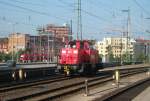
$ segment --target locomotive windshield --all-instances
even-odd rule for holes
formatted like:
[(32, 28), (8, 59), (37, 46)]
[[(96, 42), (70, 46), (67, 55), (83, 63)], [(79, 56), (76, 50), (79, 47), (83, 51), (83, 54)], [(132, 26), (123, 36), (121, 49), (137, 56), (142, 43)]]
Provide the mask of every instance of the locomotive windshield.
[(87, 49), (94, 49), (93, 44), (92, 44), (88, 41), (79, 41), (73, 40), (75, 41), (70, 41), (69, 43), (65, 45), (65, 48), (74, 48)]
[(65, 44), (65, 48), (76, 48), (76, 42), (74, 41), (70, 41), (66, 46)]

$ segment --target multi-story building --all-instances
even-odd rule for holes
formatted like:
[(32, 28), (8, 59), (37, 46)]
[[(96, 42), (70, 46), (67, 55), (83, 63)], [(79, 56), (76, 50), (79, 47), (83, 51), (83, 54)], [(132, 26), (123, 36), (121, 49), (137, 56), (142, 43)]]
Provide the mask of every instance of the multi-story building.
[(109, 62), (109, 55), (107, 55), (111, 52), (113, 54), (114, 58), (116, 57), (120, 57), (119, 58), (124, 54), (127, 52), (131, 55), (135, 54), (132, 52), (134, 52), (133, 50), (135, 41), (132, 39), (131, 38), (128, 42), (128, 46), (127, 43), (127, 38), (123, 38), (119, 37), (115, 38), (111, 37), (112, 38), (105, 38), (101, 41), (99, 41), (96, 43), (96, 47), (98, 50), (100, 55), (102, 55), (102, 61), (105, 62)]
[(49, 23), (46, 27), (40, 28), (38, 30), (41, 38), (42, 37), (46, 37), (46, 35), (50, 37), (49, 38), (50, 51), (53, 51), (53, 55), (58, 55), (59, 51), (63, 46), (64, 48), (65, 43), (69, 41), (70, 40), (72, 40), (72, 33), (70, 27), (68, 25), (62, 26), (58, 26), (50, 24)]
[(46, 26), (45, 31), (48, 32), (49, 32), (54, 34), (54, 38), (58, 38), (60, 41), (64, 42), (72, 39), (72, 33), (70, 27), (68, 25), (62, 26), (58, 26), (50, 24)]
[(0, 38), (0, 52), (2, 53), (6, 53), (7, 55), (8, 51), (8, 38)]
[(145, 61), (145, 58), (147, 62), (150, 62), (150, 40), (138, 39), (136, 39), (136, 43), (134, 47), (134, 51), (135, 55), (133, 56), (135, 56), (135, 60), (141, 62), (142, 62), (142, 59), (139, 58), (144, 58)]
[(16, 52), (20, 50), (27, 50), (24, 52), (30, 52), (32, 54), (48, 54), (52, 57), (51, 58), (58, 55), (59, 51), (63, 46), (64, 48), (65, 43), (72, 39), (71, 31), (69, 26), (68, 25), (62, 26), (50, 25), (48, 25), (45, 27), (38, 28), (38, 35), (35, 36), (27, 34), (19, 33), (14, 33), (9, 35), (8, 40), (8, 52)]
[(9, 50), (7, 51), (12, 52), (16, 52), (21, 49), (23, 50), (27, 48), (25, 47), (28, 47), (30, 43), (29, 44), (30, 39), (30, 35), (28, 34), (16, 33), (12, 33), (14, 34), (10, 34), (8, 38), (8, 46)]

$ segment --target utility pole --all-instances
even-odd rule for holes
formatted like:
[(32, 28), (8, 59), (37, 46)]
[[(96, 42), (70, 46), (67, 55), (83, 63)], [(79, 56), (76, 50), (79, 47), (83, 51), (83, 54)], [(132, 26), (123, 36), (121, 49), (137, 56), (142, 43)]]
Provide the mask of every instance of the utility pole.
[(34, 46), (33, 57), (34, 63), (35, 61), (35, 53), (38, 53), (34, 50), (37, 50), (36, 43), (35, 44), (36, 40), (36, 36), (32, 37), (34, 38)]
[(128, 13), (127, 26), (127, 51), (128, 53), (128, 49), (129, 47), (128, 48), (130, 37), (131, 33), (130, 32), (131, 23), (130, 14), (130, 9), (128, 9)]
[(17, 41), (17, 46), (16, 44), (17, 50), (17, 55), (16, 53), (17, 57), (17, 64), (19, 61), (19, 55), (18, 51), (19, 53), (18, 46), (18, 34), (20, 33), (16, 33)]
[(77, 20), (77, 41), (79, 38), (79, 34), (80, 36), (81, 41), (82, 39), (82, 22), (81, 9), (81, 0), (78, 0), (78, 6), (77, 10), (78, 14), (77, 17), (78, 15)]
[(12, 62), (14, 59), (14, 32), (12, 35), (11, 41), (12, 39)]
[(126, 10), (122, 10), (123, 12), (127, 12), (128, 13), (127, 22), (127, 27), (126, 40), (127, 38), (126, 45), (126, 54), (127, 52), (126, 56), (127, 54), (126, 59), (130, 61), (130, 59), (129, 54), (130, 56), (129, 51), (129, 44), (131, 33), (131, 22), (130, 13), (130, 9), (129, 8)]
[(54, 62), (55, 52), (56, 47), (54, 47), (55, 37), (56, 31), (55, 29), (53, 34), (52, 32), (52, 59), (51, 57), (52, 61), (53, 62)]
[(70, 20), (70, 28), (69, 26), (70, 30), (69, 32), (70, 32), (69, 38), (68, 38), (70, 42), (72, 39), (72, 20)]
[(129, 47), (130, 49), (129, 45), (131, 33), (131, 22), (130, 13), (130, 9), (128, 7), (128, 16), (127, 29), (127, 52), (128, 54), (127, 58), (129, 59), (129, 63), (131, 59), (130, 54)]
[[(150, 43), (147, 43), (147, 51), (148, 63), (150, 63)], [(148, 17), (144, 19), (150, 20), (150, 17)], [(150, 31), (148, 29), (146, 32), (150, 34)], [(146, 31), (144, 31), (144, 32), (145, 32)]]
[(50, 60), (50, 50), (49, 47), (50, 49), (49, 44), (50, 38), (49, 40), (50, 34), (48, 31), (48, 52), (47, 61), (49, 64)]
[(39, 52), (37, 53), (40, 54), (40, 62), (41, 60), (41, 52), (42, 46), (41, 48), (42, 42), (41, 41), (42, 37), (41, 39), (42, 36), (41, 35), (43, 31), (43, 28), (38, 28), (37, 30), (39, 34), (40, 45), (39, 49), (40, 48)]

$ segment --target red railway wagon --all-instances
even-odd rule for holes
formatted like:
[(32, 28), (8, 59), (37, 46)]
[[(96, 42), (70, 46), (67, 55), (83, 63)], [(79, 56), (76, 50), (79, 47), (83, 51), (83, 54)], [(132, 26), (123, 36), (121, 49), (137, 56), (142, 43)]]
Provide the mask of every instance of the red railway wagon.
[(33, 62), (34, 60), (34, 62), (38, 61), (42, 61), (47, 60), (48, 55), (46, 54), (21, 54), (20, 57), (19, 61), (20, 60), (22, 62)]
[(57, 68), (58, 68), (59, 71), (67, 75), (70, 75), (75, 73), (82, 74), (95, 74), (98, 69), (99, 59), (98, 51), (97, 50), (93, 48), (92, 44), (89, 43), (91, 42), (84, 40), (85, 41), (74, 40), (76, 41), (71, 41), (66, 45), (65, 46), (65, 47), (60, 50), (60, 54)]

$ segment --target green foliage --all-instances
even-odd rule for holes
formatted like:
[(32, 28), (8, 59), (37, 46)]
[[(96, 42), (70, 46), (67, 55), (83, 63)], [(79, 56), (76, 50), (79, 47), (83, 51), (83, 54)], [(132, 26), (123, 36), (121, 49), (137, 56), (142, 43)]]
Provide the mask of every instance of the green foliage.
[(14, 60), (19, 61), (20, 55), (26, 52), (25, 51), (25, 50), (20, 49), (19, 51), (14, 54)]
[(11, 59), (11, 54), (1, 53), (0, 54), (0, 62), (6, 62), (6, 61)]
[(115, 60), (112, 50), (112, 48), (110, 44), (106, 49), (107, 49), (108, 53), (109, 62), (114, 62)]
[(102, 63), (102, 59), (103, 55), (101, 54), (100, 53), (98, 58), (100, 63), (101, 61)]
[(113, 53), (109, 53), (108, 56), (109, 54), (109, 60), (110, 62), (114, 62), (115, 60)]
[(120, 62), (121, 60), (121, 58), (117, 56), (117, 57), (114, 58), (115, 63), (116, 62)]
[(122, 61), (127, 63), (133, 61), (131, 60), (131, 56), (127, 51), (126, 53), (122, 55)]
[(1, 63), (4, 59), (4, 53), (0, 53), (0, 61)]
[[(6, 62), (7, 60), (11, 60), (12, 58), (12, 53), (7, 54), (5, 53), (0, 53), (0, 62)], [(14, 60), (18, 60), (17, 59), (19, 60), (20, 55), (24, 53), (26, 51), (22, 50), (17, 51), (19, 52), (14, 53)]]
[(144, 53), (142, 53), (136, 56), (136, 61), (139, 62), (145, 62), (146, 61), (146, 57)]

